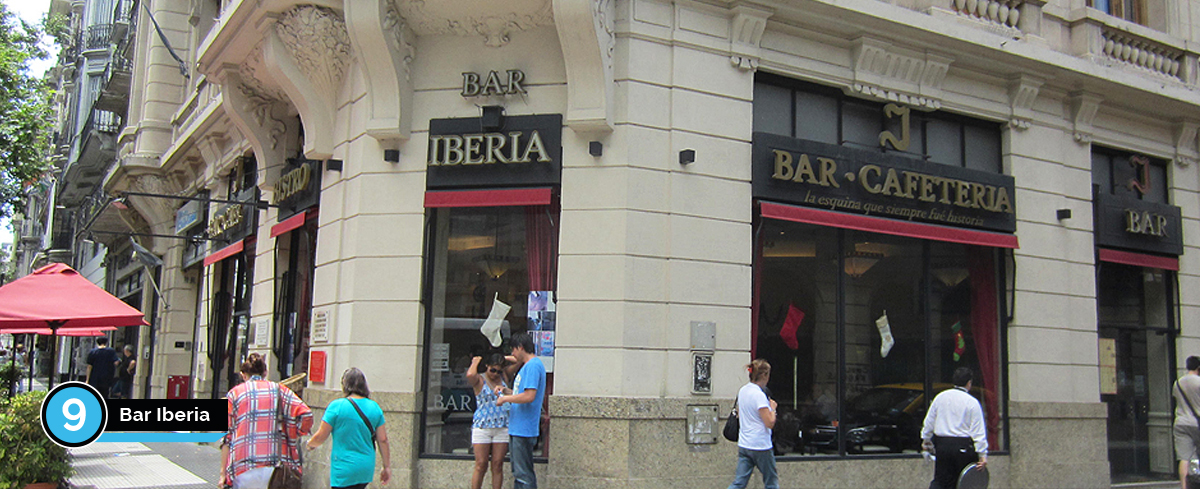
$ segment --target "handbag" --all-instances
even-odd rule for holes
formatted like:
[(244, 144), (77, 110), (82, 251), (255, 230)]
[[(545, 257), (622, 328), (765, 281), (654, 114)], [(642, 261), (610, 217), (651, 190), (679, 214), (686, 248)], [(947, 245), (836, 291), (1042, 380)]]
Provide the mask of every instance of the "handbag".
[(367, 426), (370, 433), (373, 446), (376, 445), (376, 432), (373, 426), (363, 412), (351, 398), (347, 397), (346, 399), (352, 404), (352, 406)]
[[(1186, 474), (1186, 479), (1189, 484), (1200, 484), (1200, 459), (1193, 457), (1188, 462)], [(1177, 380), (1175, 387), (1196, 420), (1200, 424), (1200, 418), (1184, 392), (1183, 392)]]
[(740, 422), (738, 416), (737, 400), (736, 399), (732, 410), (727, 420), (723, 430), (723, 436), (728, 440), (732, 442), (737, 442), (739, 437), (740, 427)]
[[(268, 489), (302, 489), (302, 479), (301, 472), (296, 468), (284, 462), (284, 456), (281, 455), (272, 472), (268, 485)], [(277, 383), (277, 404), (276, 408), (278, 425), (282, 436), (285, 453), (290, 452), (290, 444), (285, 425), (283, 411), (282, 393)], [(302, 465), (303, 458), (302, 450), (296, 449)]]

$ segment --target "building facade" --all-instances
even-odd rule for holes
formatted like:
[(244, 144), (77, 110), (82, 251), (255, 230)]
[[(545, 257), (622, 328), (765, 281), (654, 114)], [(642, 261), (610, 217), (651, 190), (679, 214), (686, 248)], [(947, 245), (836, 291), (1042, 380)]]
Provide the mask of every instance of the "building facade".
[[(249, 351), (265, 353), (273, 379), (308, 374), (296, 387), (317, 412), (340, 395), (340, 372), (358, 366), (387, 414), (395, 487), (460, 487), (469, 476), (472, 394), (463, 377), (472, 357), (493, 347), (479, 330), (490, 316), (503, 338), (530, 332), (550, 372), (538, 470), (545, 487), (720, 487), (732, 477), (735, 447), (716, 437), (752, 357), (772, 363), (770, 390), (782, 408), (776, 444), (784, 487), (922, 486), (930, 474), (917, 453), (923, 410), (959, 365), (975, 370), (975, 393), (986, 410), (994, 487), (1096, 487), (1173, 478), (1171, 381), (1196, 348), (1200, 178), (1197, 173), (1200, 90), (1191, 3), (1012, 0), (743, 2), (717, 0), (293, 1), (136, 1), (128, 110), (102, 190), (135, 215), (122, 222), (163, 262), (144, 342), (153, 367), (140, 385), (151, 397), (221, 397), (236, 381), (237, 366)], [(312, 485), (327, 483), (327, 450), (306, 460)]]

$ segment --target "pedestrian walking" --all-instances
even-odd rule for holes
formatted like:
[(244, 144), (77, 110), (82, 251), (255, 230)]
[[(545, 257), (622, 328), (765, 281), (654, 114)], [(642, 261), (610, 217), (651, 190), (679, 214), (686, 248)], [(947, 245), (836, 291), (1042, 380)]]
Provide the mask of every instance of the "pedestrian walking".
[(87, 383), (97, 389), (103, 397), (109, 397), (119, 359), (115, 350), (108, 348), (108, 337), (99, 337), (96, 341), (97, 347), (90, 351), (87, 360)]
[(1178, 460), (1178, 472), (1181, 489), (1188, 489), (1187, 476), (1189, 462), (1200, 454), (1200, 422), (1197, 418), (1196, 408), (1200, 407), (1200, 357), (1190, 355), (1185, 361), (1186, 373), (1178, 379), (1173, 390), (1176, 402), (1173, 435), (1176, 456)]
[(978, 400), (969, 394), (973, 381), (973, 373), (969, 368), (961, 367), (954, 371), (952, 380), (954, 387), (938, 394), (930, 405), (921, 433), (923, 451), (934, 451), (936, 456), (934, 477), (929, 489), (956, 489), (960, 474), (965, 467), (973, 463), (980, 469), (986, 468), (988, 443), (982, 408)]
[(537, 483), (533, 463), (533, 453), (539, 434), (539, 427), (546, 382), (546, 372), (543, 362), (536, 356), (532, 337), (527, 333), (518, 333), (511, 336), (512, 355), (522, 366), (514, 382), (514, 388), (510, 390), (496, 385), (494, 392), (501, 394), (494, 403), (498, 406), (512, 403), (509, 419), (510, 456), (514, 481), (514, 489), (537, 489)]
[(770, 377), (771, 366), (765, 359), (756, 359), (747, 366), (750, 382), (741, 387), (736, 400), (739, 420), (738, 451), (735, 477), (728, 489), (745, 489), (755, 467), (761, 472), (765, 489), (778, 489), (779, 485), (771, 433), (776, 421), (777, 403), (766, 395), (766, 386)]
[(376, 444), (383, 463), (380, 475), (380, 483), (386, 485), (390, 479), (390, 450), (383, 411), (375, 401), (370, 399), (370, 391), (364, 374), (359, 369), (351, 367), (344, 372), (342, 379), (342, 389), (345, 397), (335, 400), (328, 405), (318, 430), (307, 442), (307, 449), (312, 450), (319, 447), (331, 434), (333, 438), (330, 462), (330, 484), (333, 489), (365, 489), (373, 480), (376, 457)]
[(260, 353), (251, 353), (241, 365), (240, 372), (243, 381), (227, 393), (229, 429), (221, 445), (224, 476), (221, 486), (236, 489), (266, 489), (276, 464), (302, 472), (299, 450), (299, 436), (309, 434), (313, 423), (312, 411), (291, 390), (275, 382), (265, 380), (266, 365)]
[[(472, 427), (472, 440), (475, 462), (471, 485), (471, 489), (481, 489), (484, 477), (490, 465), (492, 476), (492, 489), (501, 489), (503, 481), (503, 460), (508, 450), (510, 438), (508, 429), (510, 410), (510, 405), (499, 406), (495, 403), (500, 394), (496, 391), (498, 386), (502, 390), (508, 387), (504, 371), (505, 357), (498, 352), (488, 356), (486, 360), (478, 355), (473, 358), (466, 377), (469, 384), (475, 389), (476, 403)], [(479, 371), (480, 363), (484, 364), (483, 376)]]

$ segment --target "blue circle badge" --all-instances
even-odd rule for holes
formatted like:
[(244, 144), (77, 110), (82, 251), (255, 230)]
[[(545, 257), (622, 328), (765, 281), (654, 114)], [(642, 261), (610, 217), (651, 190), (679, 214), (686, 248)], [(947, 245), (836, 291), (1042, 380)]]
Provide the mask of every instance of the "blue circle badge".
[(67, 382), (54, 387), (43, 401), (41, 410), (42, 428), (50, 439), (58, 445), (70, 448), (85, 446), (98, 438), (105, 428), (108, 416), (106, 403), (98, 391), (90, 385), (79, 382)]

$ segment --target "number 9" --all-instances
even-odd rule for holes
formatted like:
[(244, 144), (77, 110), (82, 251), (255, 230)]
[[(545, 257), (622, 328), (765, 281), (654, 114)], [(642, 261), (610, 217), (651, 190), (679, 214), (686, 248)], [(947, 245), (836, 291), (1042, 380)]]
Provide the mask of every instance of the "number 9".
[[(86, 417), (86, 408), (84, 404), (80, 399), (73, 398), (66, 401), (63, 406), (63, 416), (69, 420), (76, 421), (76, 424), (65, 423), (64, 428), (71, 431), (77, 431), (82, 428), (85, 423)], [(74, 405), (78, 407), (78, 411), (75, 415), (70, 412), (70, 407)]]

